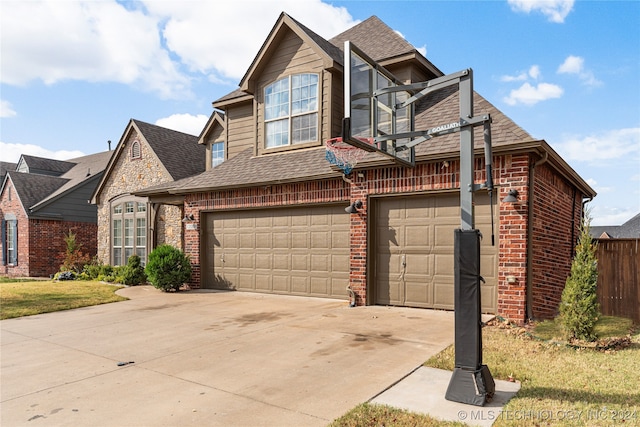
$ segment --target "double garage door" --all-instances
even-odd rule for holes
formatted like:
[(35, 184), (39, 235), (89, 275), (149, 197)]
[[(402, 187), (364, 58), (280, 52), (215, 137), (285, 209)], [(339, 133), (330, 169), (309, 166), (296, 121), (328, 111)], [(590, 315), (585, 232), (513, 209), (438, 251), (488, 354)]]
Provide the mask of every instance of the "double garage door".
[(215, 212), (204, 214), (203, 249), (201, 264), (203, 268), (203, 283), (205, 287), (217, 289), (234, 289), (246, 291), (340, 298), (347, 298), (346, 286), (349, 282), (349, 215), (344, 212), (344, 204), (331, 206)]
[[(218, 289), (235, 289), (247, 291), (339, 298), (347, 299), (346, 287), (349, 282), (349, 228), (350, 216), (344, 212), (344, 204), (333, 206), (212, 212), (203, 214), (203, 251), (201, 255), (204, 287)], [(459, 196), (456, 192), (442, 195), (428, 195), (373, 198), (369, 204), (370, 233), (369, 240), (369, 279), (368, 301), (375, 304), (447, 309), (454, 309), (453, 276), (453, 231), (460, 226)], [(486, 281), (482, 286), (482, 310), (496, 313), (497, 297), (497, 264), (498, 246), (490, 246), (490, 210), (487, 195), (477, 194), (475, 207), (476, 225), (485, 237), (482, 242), (481, 274)]]

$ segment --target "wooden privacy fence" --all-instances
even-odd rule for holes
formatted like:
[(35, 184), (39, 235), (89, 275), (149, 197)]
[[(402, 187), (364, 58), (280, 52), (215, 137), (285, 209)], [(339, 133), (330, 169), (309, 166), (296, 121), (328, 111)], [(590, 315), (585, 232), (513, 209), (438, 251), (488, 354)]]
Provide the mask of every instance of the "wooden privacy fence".
[(640, 239), (599, 239), (597, 252), (598, 268), (598, 287), (597, 292), (602, 314), (631, 318), (636, 324), (640, 324)]

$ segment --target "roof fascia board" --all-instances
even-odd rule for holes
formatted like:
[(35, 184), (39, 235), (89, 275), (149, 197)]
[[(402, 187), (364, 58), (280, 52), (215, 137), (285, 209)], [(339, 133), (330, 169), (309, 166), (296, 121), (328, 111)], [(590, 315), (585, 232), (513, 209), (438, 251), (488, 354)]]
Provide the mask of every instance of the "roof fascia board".
[(324, 68), (329, 69), (336, 68), (336, 63), (316, 42), (309, 37), (307, 33), (300, 28), (294, 20), (285, 13), (282, 13), (258, 53), (251, 65), (242, 79), (240, 83), (240, 88), (244, 91), (251, 93), (255, 92), (253, 77), (259, 72), (264, 61), (269, 58), (271, 52), (277, 48), (275, 41), (277, 41), (281, 33), (286, 29), (293, 31), (301, 40), (309, 45), (316, 54), (322, 58)]
[[(5, 185), (5, 183), (9, 180), (11, 180), (12, 187), (14, 188), (15, 197), (17, 197), (23, 212), (28, 218), (30, 213), (28, 209), (26, 209), (18, 191), (17, 192), (15, 184), (13, 181), (10, 176), (10, 172), (9, 171), (5, 177), (5, 181), (4, 181), (2, 190), (4, 191)], [(3, 193), (1, 192), (0, 192), (1, 195)]]
[(224, 109), (224, 107), (228, 107), (228, 106), (245, 102), (249, 102), (254, 100), (254, 96), (250, 94), (249, 94), (235, 98), (229, 99), (223, 101), (219, 101), (212, 104), (214, 108)]
[(214, 112), (209, 119), (206, 125), (198, 138), (198, 144), (205, 145), (205, 139), (208, 134), (215, 129), (216, 125), (222, 127), (224, 130), (224, 121), (221, 115), (218, 111), (214, 111)]
[(90, 204), (98, 204), (100, 195), (106, 184), (106, 182), (119, 158), (124, 146), (124, 142), (132, 131), (133, 129), (133, 119), (130, 119), (116, 147), (113, 155), (111, 156), (102, 176), (100, 182), (94, 191), (90, 199)]

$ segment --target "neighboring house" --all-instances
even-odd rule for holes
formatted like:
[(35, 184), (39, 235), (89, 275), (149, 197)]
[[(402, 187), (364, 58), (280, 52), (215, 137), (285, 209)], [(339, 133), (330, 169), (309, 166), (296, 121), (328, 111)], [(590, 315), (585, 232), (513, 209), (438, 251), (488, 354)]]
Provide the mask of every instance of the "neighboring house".
[[(171, 199), (180, 200), (185, 212), (184, 247), (192, 262), (194, 287), (348, 299), (347, 285), (357, 296), (357, 303), (454, 309), (453, 234), (460, 225), (459, 190), (459, 136), (454, 133), (417, 146), (415, 168), (398, 167), (385, 157), (369, 154), (347, 178), (325, 160), (324, 141), (340, 135), (343, 112), (343, 42), (348, 39), (406, 83), (431, 79), (444, 74), (407, 42), (375, 16), (327, 41), (283, 12), (240, 83), (241, 87), (213, 103), (214, 108), (225, 112), (221, 122), (207, 125), (222, 132), (216, 139), (224, 142), (225, 163), (195, 176), (136, 192), (137, 197), (148, 197), (151, 203)], [(492, 120), (494, 180), (498, 188), (494, 201), (496, 245), (491, 247), (491, 210), (486, 192), (476, 194), (476, 224), (483, 234), (481, 272), (486, 282), (482, 287), (482, 309), (521, 322), (555, 315), (569, 271), (585, 199), (592, 199), (596, 192), (543, 140), (534, 139), (481, 96), (475, 93), (475, 114), (491, 113)], [(416, 107), (416, 130), (459, 120), (458, 89), (442, 90)], [(265, 112), (274, 110), (276, 97), (264, 95), (282, 90), (285, 99), (298, 88), (306, 91), (307, 108), (300, 115), (280, 117), (277, 124)], [(482, 129), (476, 129), (476, 183), (483, 183)], [(359, 199), (364, 203), (358, 214), (347, 214), (344, 208)], [(517, 191), (517, 203), (502, 202), (512, 189)]]
[(127, 125), (102, 178), (91, 198), (91, 202), (98, 207), (98, 257), (102, 262), (112, 265), (125, 265), (130, 255), (138, 254), (144, 264), (150, 251), (158, 245), (166, 243), (181, 248), (183, 247), (182, 219), (183, 215), (183, 199), (176, 197), (167, 197), (150, 202), (148, 198), (135, 196), (134, 191), (164, 183), (169, 183), (204, 171), (206, 162), (206, 147), (198, 143), (198, 137), (132, 119)]
[(615, 239), (640, 238), (640, 213), (638, 214), (621, 225), (617, 226), (591, 226), (590, 229), (591, 237), (599, 239)]
[(112, 153), (107, 151), (64, 161), (22, 155), (17, 164), (1, 162), (2, 186), (0, 190), (0, 217), (2, 221), (1, 236), (2, 261), (0, 268), (0, 274), (10, 276), (23, 276), (36, 277), (49, 276), (57, 272), (62, 262), (66, 248), (65, 237), (70, 231), (74, 233), (83, 253), (93, 256), (96, 254), (97, 220), (96, 206), (89, 204), (89, 199), (99, 181)]

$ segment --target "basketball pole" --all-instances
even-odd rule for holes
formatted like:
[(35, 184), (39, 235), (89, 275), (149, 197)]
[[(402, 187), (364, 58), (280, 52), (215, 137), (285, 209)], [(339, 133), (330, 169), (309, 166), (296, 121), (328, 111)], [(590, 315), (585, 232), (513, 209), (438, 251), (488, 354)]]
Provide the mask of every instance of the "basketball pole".
[[(474, 126), (461, 126), (460, 133), (460, 198), (461, 220), (460, 229), (454, 231), (454, 297), (455, 337), (455, 366), (445, 396), (446, 400), (481, 406), (491, 399), (495, 391), (495, 384), (488, 367), (482, 363), (482, 338), (480, 277), (480, 242), (481, 236), (479, 230), (475, 229), (474, 216), (473, 195), (476, 188), (474, 184)], [(470, 68), (467, 74), (461, 77), (459, 82), (460, 122), (473, 119), (473, 74)]]

